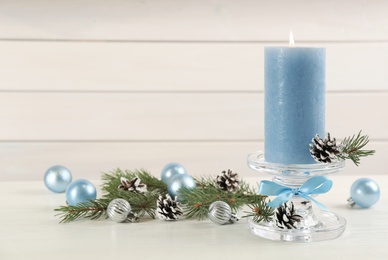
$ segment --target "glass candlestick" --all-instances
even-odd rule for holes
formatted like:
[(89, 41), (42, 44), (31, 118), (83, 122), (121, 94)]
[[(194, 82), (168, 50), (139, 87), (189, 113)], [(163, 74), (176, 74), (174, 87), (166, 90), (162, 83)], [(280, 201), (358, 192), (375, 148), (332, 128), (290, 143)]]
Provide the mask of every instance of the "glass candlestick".
[[(340, 236), (346, 228), (346, 220), (341, 216), (329, 211), (322, 210), (313, 206), (312, 200), (307, 199), (299, 196), (293, 196), (288, 202), (284, 203), (276, 209), (272, 222), (267, 222), (263, 221), (258, 223), (254, 222), (252, 218), (248, 218), (248, 224), (250, 229), (253, 234), (264, 238), (272, 240), (296, 242), (306, 242), (328, 240), (334, 239)], [(331, 163), (301, 164), (291, 164), (287, 165), (283, 164), (270, 163), (265, 161), (263, 152), (256, 152), (248, 155), (248, 166), (257, 171), (273, 175), (273, 181), (278, 184), (288, 188), (295, 189), (299, 188), (304, 183), (311, 178), (315, 176), (321, 176), (335, 173), (343, 169), (345, 165), (344, 161), (339, 161)]]

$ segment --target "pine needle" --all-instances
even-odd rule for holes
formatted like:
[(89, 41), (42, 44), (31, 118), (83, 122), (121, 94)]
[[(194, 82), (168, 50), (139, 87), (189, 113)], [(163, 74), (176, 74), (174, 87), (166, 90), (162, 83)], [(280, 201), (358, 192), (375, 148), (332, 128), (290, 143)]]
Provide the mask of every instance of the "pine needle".
[[(184, 188), (179, 191), (180, 196), (180, 200), (183, 206), (187, 218), (196, 218), (200, 220), (207, 218), (210, 205), (216, 201), (224, 201), (230, 206), (233, 212), (239, 211), (245, 205), (253, 203), (256, 203), (261, 211), (267, 212), (266, 205), (264, 202), (266, 196), (258, 195), (249, 187), (249, 185), (242, 181), (240, 183), (240, 190), (235, 193), (224, 191), (218, 188), (214, 180), (210, 178), (203, 178), (201, 179), (196, 179), (197, 186), (193, 189), (188, 189)], [(260, 222), (263, 218), (259, 218), (255, 219)]]
[(98, 200), (90, 200), (86, 202), (79, 203), (75, 206), (70, 205), (66, 206), (61, 206), (53, 211), (62, 212), (57, 214), (54, 216), (59, 216), (61, 220), (60, 223), (66, 223), (81, 219), (89, 219), (94, 220), (99, 218), (105, 215), (107, 206), (110, 202), (104, 199), (100, 199)]
[(358, 166), (359, 166), (361, 157), (364, 157), (375, 154), (375, 150), (365, 150), (361, 149), (364, 148), (369, 142), (369, 137), (366, 135), (361, 135), (361, 131), (356, 135), (351, 136), (353, 137), (348, 137), (343, 140), (340, 145), (342, 147), (342, 151), (337, 157), (341, 159), (351, 159), (357, 167)]
[(274, 213), (274, 209), (268, 206), (267, 205), (267, 201), (266, 199), (258, 198), (258, 199), (252, 203), (247, 205), (252, 210), (249, 212), (245, 211), (243, 212), (248, 214), (242, 217), (252, 217), (254, 222), (258, 223), (262, 221), (269, 222), (272, 220)]

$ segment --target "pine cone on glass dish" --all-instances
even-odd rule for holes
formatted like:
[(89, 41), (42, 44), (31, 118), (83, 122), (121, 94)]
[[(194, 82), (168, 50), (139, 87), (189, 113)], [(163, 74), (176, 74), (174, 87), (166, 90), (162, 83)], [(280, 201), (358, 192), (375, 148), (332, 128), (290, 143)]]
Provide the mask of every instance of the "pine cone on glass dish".
[(295, 229), (297, 228), (297, 224), (303, 220), (303, 217), (295, 213), (294, 205), (291, 201), (291, 203), (285, 203), (281, 206), (277, 208), (274, 217), (275, 215), (275, 223), (278, 228), (283, 229)]
[(323, 140), (318, 134), (312, 139), (312, 143), (310, 145), (310, 152), (312, 156), (317, 162), (330, 163), (335, 161), (338, 160), (338, 155), (341, 154), (341, 150), (342, 150), (341, 146), (337, 146), (335, 138), (331, 138), (329, 133), (327, 133), (326, 138)]

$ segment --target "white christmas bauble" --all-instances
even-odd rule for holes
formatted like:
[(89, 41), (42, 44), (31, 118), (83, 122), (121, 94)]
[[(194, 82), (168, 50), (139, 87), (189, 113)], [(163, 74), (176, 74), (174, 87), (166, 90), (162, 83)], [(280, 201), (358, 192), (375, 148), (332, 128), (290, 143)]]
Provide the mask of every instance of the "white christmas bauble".
[(222, 201), (214, 201), (209, 207), (209, 209), (208, 216), (211, 221), (217, 224), (222, 225), (230, 223), (233, 223), (238, 220), (237, 216), (232, 211), (230, 207), (226, 202)]
[(131, 211), (131, 207), (129, 203), (126, 200), (119, 198), (112, 200), (109, 204), (107, 208), (107, 213), (110, 219), (118, 223), (125, 222), (128, 216)]

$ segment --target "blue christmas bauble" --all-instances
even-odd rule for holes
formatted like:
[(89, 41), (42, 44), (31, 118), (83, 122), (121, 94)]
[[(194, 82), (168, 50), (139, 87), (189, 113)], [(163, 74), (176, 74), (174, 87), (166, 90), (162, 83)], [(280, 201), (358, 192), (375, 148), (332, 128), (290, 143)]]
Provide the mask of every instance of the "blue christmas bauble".
[(87, 180), (81, 179), (80, 179), (73, 182), (67, 187), (66, 191), (66, 195), (67, 203), (70, 205), (74, 206), (81, 202), (85, 202), (89, 200), (95, 200), (97, 196), (96, 188), (95, 187), (92, 183)]
[(51, 191), (57, 193), (63, 193), (71, 182), (72, 180), (72, 175), (70, 171), (65, 167), (60, 165), (55, 165), (57, 166), (53, 166), (46, 170), (44, 177), (44, 182), (46, 187)]
[(161, 176), (161, 180), (166, 184), (168, 184), (172, 178), (176, 175), (187, 175), (187, 171), (186, 170), (181, 164), (177, 163), (169, 163), (162, 169)]
[(362, 208), (368, 208), (372, 206), (379, 200), (380, 196), (380, 189), (378, 185), (374, 180), (367, 178), (360, 178), (353, 183), (351, 187), (350, 194), (351, 192), (351, 200), (353, 200), (355, 204)]
[(175, 196), (177, 196), (179, 201), (179, 190), (182, 188), (187, 188), (192, 189), (196, 187), (196, 184), (193, 178), (189, 175), (180, 175), (180, 174), (170, 178), (172, 179), (168, 182), (167, 187), (168, 194), (173, 198), (175, 198)]

